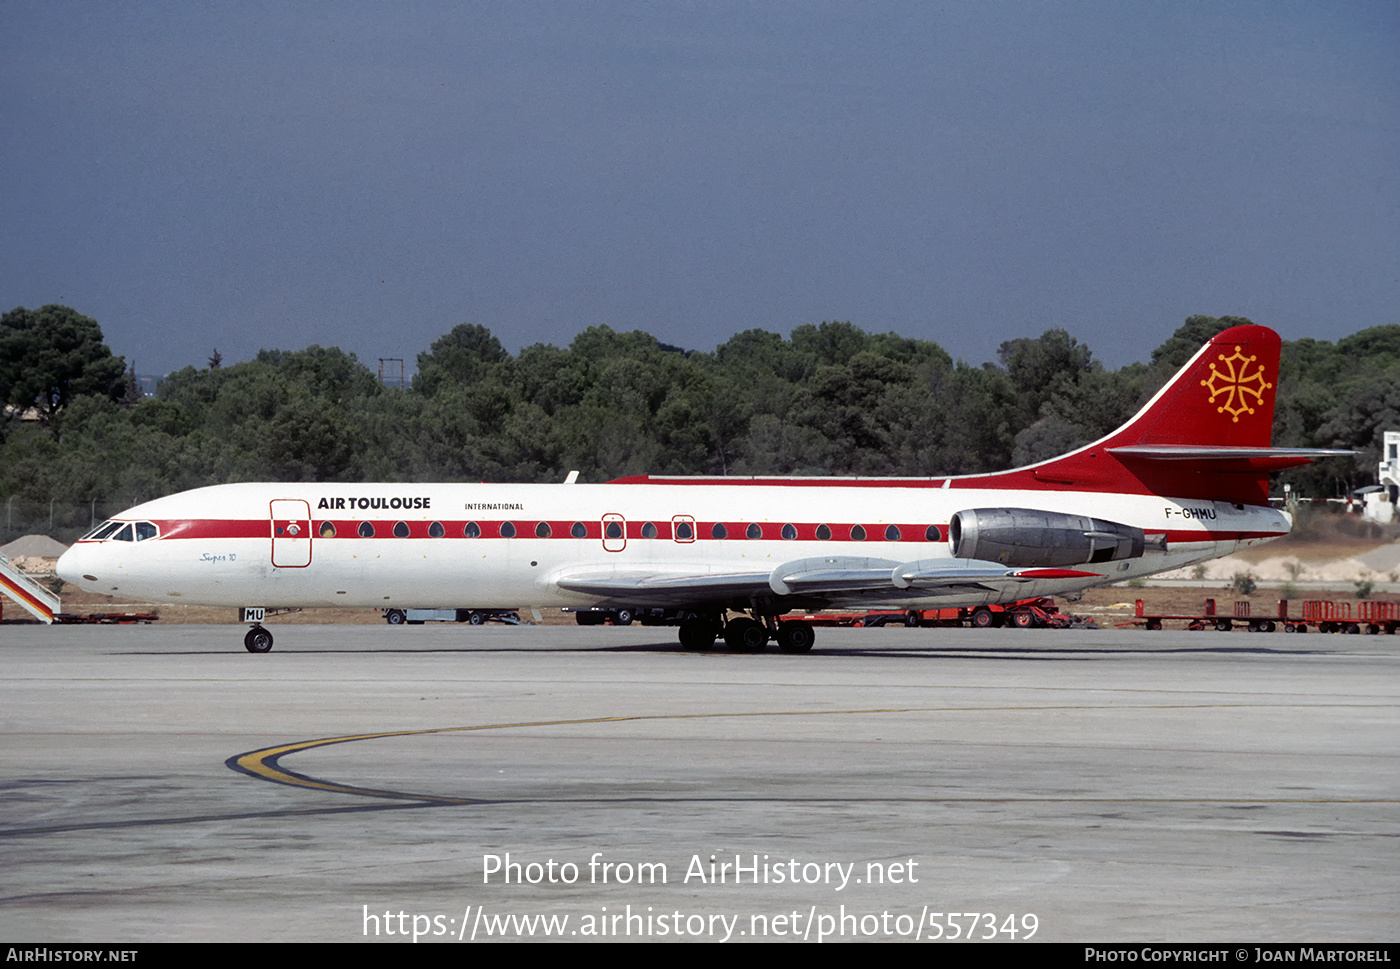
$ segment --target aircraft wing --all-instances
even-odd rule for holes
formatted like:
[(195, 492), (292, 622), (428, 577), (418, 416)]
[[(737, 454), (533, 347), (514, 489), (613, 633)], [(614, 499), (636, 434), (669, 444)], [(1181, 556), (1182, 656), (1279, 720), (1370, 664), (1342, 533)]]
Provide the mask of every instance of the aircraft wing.
[(585, 572), (560, 576), (554, 583), (561, 589), (604, 597), (608, 600), (626, 605), (671, 607), (713, 605), (717, 607), (732, 601), (746, 602), (755, 596), (772, 596), (772, 591), (768, 584), (769, 572), (716, 573), (712, 572), (615, 572)]
[(1022, 584), (1043, 579), (1100, 578), (1098, 573), (1052, 568), (1011, 568), (997, 563), (958, 559), (933, 559), (902, 563), (884, 559), (853, 557), (799, 559), (766, 572), (734, 572), (674, 571), (577, 573), (560, 576), (554, 581), (562, 589), (603, 597), (611, 602), (643, 606), (748, 608), (755, 600), (804, 608), (833, 604), (852, 604), (953, 595), (960, 591), (983, 595), (1008, 591)]

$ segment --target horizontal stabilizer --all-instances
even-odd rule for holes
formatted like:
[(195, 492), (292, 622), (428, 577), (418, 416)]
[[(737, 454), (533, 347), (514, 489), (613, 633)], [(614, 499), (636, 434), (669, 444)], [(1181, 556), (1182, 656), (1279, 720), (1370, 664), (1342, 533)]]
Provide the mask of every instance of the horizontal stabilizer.
[(1219, 471), (1228, 471), (1231, 464), (1237, 464), (1240, 470), (1255, 472), (1281, 470), (1302, 465), (1322, 458), (1355, 455), (1357, 451), (1337, 449), (1288, 448), (1263, 446), (1228, 446), (1148, 444), (1111, 447), (1107, 451), (1120, 459), (1171, 462), (1177, 467)]

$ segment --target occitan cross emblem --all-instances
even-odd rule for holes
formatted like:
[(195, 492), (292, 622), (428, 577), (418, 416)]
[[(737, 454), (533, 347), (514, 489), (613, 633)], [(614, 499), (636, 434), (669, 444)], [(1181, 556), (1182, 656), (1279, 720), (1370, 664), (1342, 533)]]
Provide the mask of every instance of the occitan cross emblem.
[(1245, 413), (1254, 414), (1254, 408), (1251, 404), (1262, 404), (1263, 392), (1273, 387), (1264, 377), (1264, 368), (1261, 363), (1252, 373), (1247, 373), (1248, 365), (1256, 360), (1256, 356), (1244, 356), (1241, 347), (1236, 346), (1232, 355), (1219, 354), (1219, 359), (1227, 369), (1218, 371), (1216, 363), (1211, 363), (1211, 376), (1199, 383), (1210, 391), (1209, 403), (1215, 403), (1218, 397), (1224, 396), (1224, 401), (1217, 409), (1218, 413), (1231, 413), (1233, 422), (1238, 422), (1240, 415)]

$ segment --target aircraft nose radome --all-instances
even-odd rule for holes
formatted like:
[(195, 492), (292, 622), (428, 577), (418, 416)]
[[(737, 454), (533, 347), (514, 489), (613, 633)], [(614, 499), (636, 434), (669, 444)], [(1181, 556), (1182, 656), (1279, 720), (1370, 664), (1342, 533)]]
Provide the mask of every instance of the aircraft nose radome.
[(83, 551), (75, 546), (61, 555), (56, 565), (56, 572), (61, 579), (71, 584), (79, 586), (84, 586), (83, 572), (84, 566), (81, 560), (84, 556)]

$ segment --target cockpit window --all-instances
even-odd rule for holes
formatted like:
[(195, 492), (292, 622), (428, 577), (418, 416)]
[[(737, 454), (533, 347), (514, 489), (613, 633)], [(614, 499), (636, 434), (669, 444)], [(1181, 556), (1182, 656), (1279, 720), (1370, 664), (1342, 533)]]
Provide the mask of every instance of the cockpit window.
[(131, 542), (142, 541), (159, 537), (159, 528), (153, 522), (145, 521), (132, 523), (115, 520), (107, 520), (84, 536), (81, 541), (101, 541), (114, 540)]
[(114, 531), (120, 527), (122, 523), (117, 521), (108, 520), (100, 525), (85, 537), (86, 540), (102, 540), (108, 538)]

